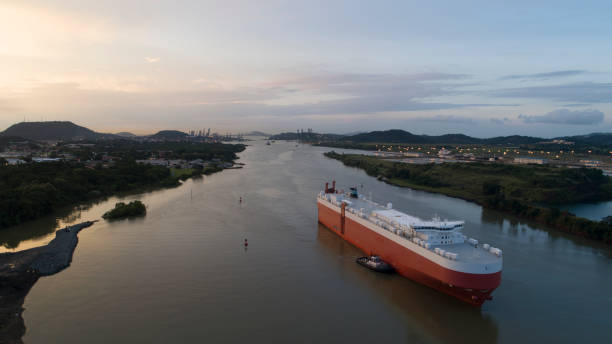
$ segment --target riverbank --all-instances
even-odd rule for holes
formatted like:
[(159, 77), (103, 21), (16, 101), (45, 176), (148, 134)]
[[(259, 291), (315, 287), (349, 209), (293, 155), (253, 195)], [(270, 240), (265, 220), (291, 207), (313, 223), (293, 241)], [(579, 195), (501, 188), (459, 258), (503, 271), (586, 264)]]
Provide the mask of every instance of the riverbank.
[(17, 252), (4, 253), (0, 254), (0, 343), (21, 343), (21, 338), (25, 332), (25, 326), (22, 316), (24, 299), (33, 285), (40, 277), (54, 274), (66, 268), (70, 265), (74, 251), (78, 242), (78, 233), (83, 229), (92, 225), (94, 221), (89, 221), (64, 228), (56, 232), (56, 237), (45, 246), (39, 247)]
[[(177, 187), (185, 180), (191, 178), (197, 178), (219, 172), (226, 168), (234, 167), (234, 160), (219, 161), (203, 167), (181, 170), (147, 164), (139, 164), (133, 161), (119, 161), (107, 167), (97, 166), (92, 168), (83, 163), (58, 162), (39, 164), (25, 164), (13, 166), (0, 166), (0, 192), (3, 196), (0, 200), (0, 229), (21, 224), (27, 221), (42, 217), (62, 207), (70, 206), (119, 194), (134, 193), (160, 188)], [(233, 159), (238, 159), (233, 152)]]
[(521, 218), (546, 225), (554, 229), (612, 245), (612, 225), (602, 221), (593, 221), (578, 217), (567, 211), (561, 211), (553, 206), (545, 207), (540, 204), (550, 204), (559, 205), (571, 203), (600, 201), (612, 199), (612, 184), (609, 177), (603, 176), (599, 170), (591, 169), (573, 169), (538, 166), (517, 166), (497, 164), (455, 164), (451, 163), (419, 165), (404, 164), (369, 156), (328, 152), (324, 156), (341, 161), (344, 165), (362, 169), (368, 174), (393, 185), (447, 195), (476, 203), (484, 207), (508, 213)]

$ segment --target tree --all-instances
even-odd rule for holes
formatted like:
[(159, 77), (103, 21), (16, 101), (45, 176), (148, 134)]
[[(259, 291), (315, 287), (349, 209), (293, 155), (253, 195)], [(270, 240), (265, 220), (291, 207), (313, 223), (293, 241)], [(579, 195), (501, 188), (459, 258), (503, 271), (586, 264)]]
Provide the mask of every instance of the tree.
[(500, 194), (501, 190), (501, 185), (496, 181), (485, 181), (482, 185), (483, 189), (483, 193), (486, 195), (496, 195)]

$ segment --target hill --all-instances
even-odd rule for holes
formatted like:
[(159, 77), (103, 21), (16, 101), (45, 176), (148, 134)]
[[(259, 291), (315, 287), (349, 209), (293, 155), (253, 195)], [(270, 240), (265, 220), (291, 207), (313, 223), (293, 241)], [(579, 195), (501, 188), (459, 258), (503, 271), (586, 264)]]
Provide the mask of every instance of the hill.
[(68, 121), (51, 121), (49, 122), (23, 122), (12, 125), (0, 134), (0, 136), (7, 136), (20, 137), (31, 140), (42, 141), (63, 141), (89, 139), (98, 139), (111, 136), (113, 135), (103, 134), (95, 132), (87, 128), (80, 126)]
[(343, 141), (349, 141), (359, 143), (373, 143), (377, 142), (394, 143), (428, 143), (432, 142), (426, 135), (415, 135), (407, 131), (396, 129), (391, 130), (381, 131), (374, 131), (350, 136), (346, 136), (341, 139)]
[(592, 134), (575, 136), (561, 137), (557, 139), (562, 139), (567, 141), (574, 142), (580, 146), (612, 146), (612, 133), (590, 133)]
[(403, 130), (395, 129), (383, 131), (375, 131), (349, 136), (342, 137), (341, 141), (360, 143), (404, 143), (427, 144), (489, 144), (493, 145), (502, 144), (510, 145), (531, 144), (546, 141), (546, 139), (534, 137), (514, 135), (512, 136), (505, 136), (483, 139), (471, 137), (463, 134), (448, 134), (436, 136), (424, 135), (417, 135)]
[(188, 136), (188, 134), (180, 131), (174, 130), (162, 130), (153, 135), (149, 136), (149, 138), (160, 140), (174, 141), (178, 141), (183, 140)]
[(136, 137), (136, 135), (132, 133), (128, 132), (120, 132), (115, 134), (115, 135), (118, 136), (125, 138), (132, 138)]
[(542, 142), (547, 140), (542, 138), (516, 135), (508, 136), (495, 137), (486, 139), (482, 139), (481, 142), (485, 144), (496, 145), (513, 145), (530, 144), (534, 144)]

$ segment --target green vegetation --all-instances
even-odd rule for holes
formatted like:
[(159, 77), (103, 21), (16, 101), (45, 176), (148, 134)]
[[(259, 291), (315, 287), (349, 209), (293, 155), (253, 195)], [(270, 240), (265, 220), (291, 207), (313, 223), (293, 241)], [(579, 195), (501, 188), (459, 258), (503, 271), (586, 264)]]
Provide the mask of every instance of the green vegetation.
[(104, 156), (113, 156), (112, 163), (90, 161), (86, 163), (72, 162), (35, 163), (12, 166), (6, 166), (0, 161), (0, 228), (11, 226), (46, 215), (59, 208), (123, 192), (130, 192), (159, 187), (172, 187), (180, 185), (179, 181), (198, 176), (211, 174), (222, 170), (218, 163), (213, 163), (204, 168), (172, 171), (166, 167), (135, 163), (134, 160), (162, 156), (167, 159), (179, 159), (190, 160), (201, 159), (211, 161), (231, 161), (237, 158), (236, 153), (244, 150), (245, 146), (215, 143), (177, 142), (136, 142), (128, 140), (114, 140), (110, 141), (95, 141), (85, 145), (74, 146), (60, 145), (57, 149), (62, 153), (69, 153), (82, 160), (99, 160)]
[(542, 223), (563, 231), (612, 244), (612, 225), (607, 222), (598, 222), (580, 218), (568, 212), (552, 207), (546, 207), (541, 204), (560, 204), (601, 201), (612, 199), (612, 181), (597, 169), (573, 169), (544, 166), (524, 166), (501, 164), (472, 163), (416, 164), (405, 164), (363, 155), (341, 154), (330, 152), (325, 156), (342, 161), (345, 165), (363, 169), (366, 173), (395, 185), (439, 193), (472, 201), (486, 207), (510, 213), (523, 218)]
[(223, 168), (217, 165), (212, 165), (202, 168), (189, 168), (183, 169), (171, 168), (171, 175), (176, 178), (180, 180), (186, 180), (190, 178), (198, 178), (203, 176), (201, 175), (209, 175), (223, 170)]
[(143, 216), (146, 215), (146, 207), (141, 201), (137, 200), (131, 202), (127, 204), (120, 202), (116, 203), (113, 209), (105, 213), (102, 217), (107, 220), (114, 219), (119, 219), (129, 217)]
[(188, 135), (189, 134), (180, 131), (172, 130), (162, 130), (153, 135), (150, 136), (151, 138), (167, 140), (184, 140)]
[(181, 169), (175, 168), (171, 168), (170, 171), (171, 171), (171, 175), (182, 180), (187, 179), (194, 176), (194, 172), (198, 171), (197, 170), (190, 168)]
[(88, 168), (81, 164), (58, 163), (30, 164), (0, 167), (0, 228), (6, 227), (18, 224), (28, 220), (40, 217), (62, 207), (123, 192), (130, 192), (155, 187), (173, 187), (179, 185), (178, 179), (170, 175), (170, 170), (164, 167), (138, 164), (131, 162), (119, 162), (108, 168)]
[(206, 143), (185, 141), (175, 142), (165, 142), (135, 141), (127, 139), (116, 139), (118, 140), (100, 141), (92, 141), (90, 146), (83, 146), (75, 148), (70, 148), (70, 142), (59, 145), (58, 150), (63, 153), (70, 153), (84, 160), (91, 159), (99, 159), (106, 154), (117, 158), (128, 160), (135, 160), (153, 158), (180, 159), (189, 160), (201, 159), (206, 160), (218, 159), (222, 161), (231, 161), (237, 158), (236, 153), (243, 151), (246, 147), (241, 144)]

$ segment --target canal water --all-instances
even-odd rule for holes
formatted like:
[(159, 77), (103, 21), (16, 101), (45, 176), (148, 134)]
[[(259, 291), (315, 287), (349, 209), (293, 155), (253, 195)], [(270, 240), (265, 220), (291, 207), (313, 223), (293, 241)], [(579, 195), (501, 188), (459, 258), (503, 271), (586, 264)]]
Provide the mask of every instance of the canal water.
[[(181, 187), (125, 197), (120, 200), (140, 199), (149, 206), (146, 218), (111, 222), (101, 221), (81, 232), (71, 267), (57, 274), (39, 279), (24, 301), (25, 343), (104, 343), (113, 342), (146, 343), (199, 342), (247, 343), (254, 342), (285, 343), (424, 343), (609, 342), (612, 319), (612, 248), (531, 225), (465, 201), (388, 185), (322, 155), (327, 149), (280, 141), (268, 146), (262, 141), (255, 141), (239, 156), (245, 167), (186, 182)], [(501, 285), (480, 310), (399, 276), (376, 274), (354, 263), (362, 253), (317, 224), (316, 194), (328, 180), (337, 179), (340, 188), (363, 184), (363, 192), (378, 202), (392, 202), (396, 208), (424, 218), (465, 219), (465, 234), (504, 249), (504, 268)], [(52, 239), (55, 217), (61, 217), (61, 225), (98, 218), (120, 199), (114, 198), (73, 211), (68, 211), (0, 233), (5, 250), (18, 250), (44, 244)]]
[(612, 216), (612, 201), (608, 201), (606, 202), (574, 204), (559, 207), (562, 209), (569, 211), (580, 217), (586, 218), (595, 221), (600, 221), (604, 218), (608, 216)]

